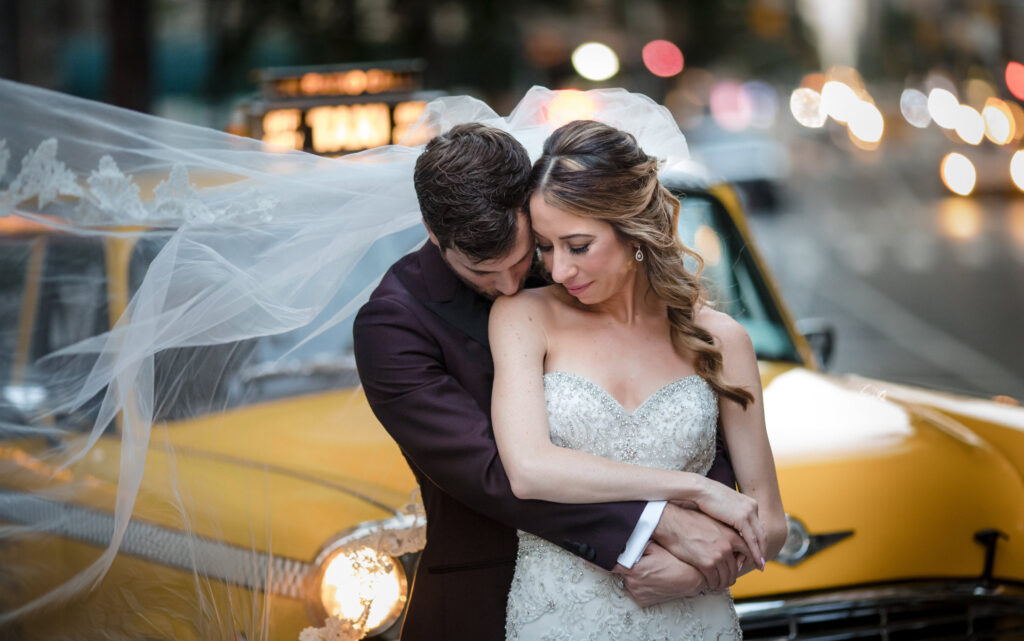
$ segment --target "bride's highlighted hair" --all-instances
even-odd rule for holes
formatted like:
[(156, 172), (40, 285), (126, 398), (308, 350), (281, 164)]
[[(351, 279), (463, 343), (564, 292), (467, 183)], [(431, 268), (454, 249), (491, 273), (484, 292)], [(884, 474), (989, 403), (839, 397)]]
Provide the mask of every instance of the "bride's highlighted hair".
[[(752, 394), (743, 387), (730, 385), (722, 379), (722, 355), (711, 334), (696, 322), (695, 313), (707, 300), (706, 290), (699, 282), (704, 263), (701, 257), (683, 244), (678, 234), (679, 201), (658, 179), (658, 160), (644, 153), (632, 135), (596, 121), (573, 121), (555, 130), (545, 142), (542, 155), (533, 166), (529, 183), (529, 194), (540, 193), (549, 205), (573, 214), (606, 222), (628, 243), (637, 242), (645, 255), (643, 263), (652, 291), (667, 304), (673, 347), (681, 354), (694, 353), (696, 371), (720, 394), (745, 406), (754, 400)], [(695, 260), (699, 268), (693, 274), (683, 266), (687, 255)]]

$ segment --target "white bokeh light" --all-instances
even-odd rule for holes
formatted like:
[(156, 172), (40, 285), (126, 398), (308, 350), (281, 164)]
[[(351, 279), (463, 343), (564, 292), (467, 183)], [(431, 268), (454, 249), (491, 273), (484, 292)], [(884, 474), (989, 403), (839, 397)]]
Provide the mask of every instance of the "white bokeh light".
[(848, 125), (851, 134), (863, 142), (876, 143), (881, 140), (884, 130), (884, 119), (881, 113), (874, 104), (862, 100), (851, 112)]
[(1011, 156), (1010, 169), (1011, 178), (1019, 190), (1024, 191), (1024, 150), (1019, 150)]
[(821, 94), (809, 88), (798, 88), (792, 92), (790, 99), (790, 109), (793, 116), (801, 125), (811, 128), (818, 128), (823, 127), (828, 117), (823, 107)]
[(985, 123), (985, 136), (995, 144), (1003, 145), (1008, 143), (1013, 139), (1015, 132), (1015, 124), (1013, 114), (1004, 102), (998, 99), (990, 99), (982, 111), (982, 116)]
[(977, 177), (977, 172), (972, 162), (963, 154), (952, 152), (945, 156), (941, 165), (941, 174), (943, 182), (950, 190), (959, 195), (966, 196), (973, 191)]
[(956, 96), (948, 90), (940, 88), (936, 88), (931, 90), (928, 96), (928, 111), (934, 121), (941, 127), (948, 129), (954, 129), (956, 125), (959, 108), (960, 104)]
[(983, 140), (985, 133), (985, 122), (982, 116), (978, 111), (967, 105), (960, 105), (956, 113), (956, 119), (955, 130), (959, 137), (965, 142), (972, 145), (978, 145)]
[(605, 44), (594, 42), (589, 42), (580, 45), (574, 51), (571, 57), (572, 63), (577, 72), (584, 78), (594, 81), (601, 81), (609, 79), (619, 71), (619, 59), (613, 50)]
[(837, 81), (830, 81), (825, 83), (822, 90), (822, 102), (825, 112), (839, 123), (847, 123), (860, 101), (854, 90), (844, 83)]
[(931, 117), (928, 112), (928, 98), (924, 93), (916, 89), (907, 89), (902, 92), (900, 100), (900, 109), (902, 114), (908, 123), (917, 128), (925, 128), (931, 123)]

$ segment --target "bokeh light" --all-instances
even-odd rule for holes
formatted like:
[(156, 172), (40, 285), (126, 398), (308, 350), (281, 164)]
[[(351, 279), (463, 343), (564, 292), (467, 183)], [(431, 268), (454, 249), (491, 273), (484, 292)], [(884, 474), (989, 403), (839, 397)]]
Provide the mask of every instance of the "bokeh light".
[(980, 207), (973, 199), (952, 197), (943, 200), (939, 206), (939, 224), (942, 232), (951, 238), (958, 240), (969, 240), (976, 237), (982, 229), (983, 215)]
[(1022, 191), (1024, 191), (1024, 150), (1018, 150), (1012, 155), (1010, 163), (1010, 173), (1013, 183)]
[(1015, 130), (1014, 115), (1005, 102), (997, 98), (989, 98), (981, 113), (985, 123), (985, 135), (991, 142), (1001, 145), (1007, 144), (1014, 138)]
[(985, 121), (981, 114), (973, 108), (967, 105), (960, 105), (957, 110), (956, 117), (955, 130), (957, 134), (964, 142), (974, 145), (978, 145), (983, 140), (985, 133)]
[(589, 95), (582, 91), (569, 89), (556, 91), (555, 96), (547, 109), (547, 121), (553, 129), (575, 120), (592, 120), (596, 113), (597, 107), (594, 101)]
[(712, 90), (710, 97), (710, 107), (712, 116), (719, 126), (729, 131), (742, 131), (751, 125), (753, 106), (749, 96), (743, 86), (735, 82), (725, 81), (717, 84)]
[(919, 128), (925, 128), (931, 123), (931, 117), (928, 111), (928, 98), (924, 93), (916, 89), (910, 89), (903, 90), (900, 100), (900, 107), (901, 113), (907, 122), (913, 126)]
[(706, 225), (700, 225), (695, 233), (694, 240), (694, 248), (697, 252), (704, 260), (706, 266), (712, 267), (717, 265), (721, 262), (722, 254), (722, 246), (718, 234), (710, 227)]
[(797, 122), (806, 127), (813, 128), (823, 127), (827, 119), (827, 114), (824, 109), (821, 95), (813, 89), (802, 87), (793, 91), (790, 98), (790, 110)]
[(1007, 64), (1005, 71), (1005, 81), (1008, 89), (1017, 99), (1024, 100), (1024, 64), (1012, 61)]
[(852, 136), (863, 142), (871, 144), (881, 141), (884, 129), (884, 118), (875, 105), (867, 101), (861, 101), (851, 112), (848, 125)]
[(573, 66), (579, 75), (589, 80), (596, 81), (601, 81), (609, 79), (617, 73), (619, 69), (618, 57), (612, 49), (605, 44), (594, 42), (582, 43), (575, 49), (571, 57)]
[(751, 125), (757, 128), (766, 129), (773, 126), (779, 109), (779, 99), (776, 90), (766, 82), (756, 80), (743, 83), (743, 88), (747, 95), (752, 106)]
[(942, 161), (940, 173), (943, 181), (947, 188), (958, 195), (967, 196), (973, 191), (977, 178), (977, 172), (972, 162), (965, 155), (955, 152), (946, 155)]
[(642, 58), (645, 65), (652, 74), (661, 77), (671, 77), (681, 72), (684, 66), (684, 58), (680, 49), (674, 43), (664, 40), (655, 40), (646, 44), (642, 50)]
[(800, 87), (810, 89), (820, 94), (827, 79), (824, 73), (811, 73), (804, 76), (801, 80)]
[(928, 99), (928, 110), (931, 117), (939, 126), (948, 129), (955, 129), (959, 107), (959, 102), (956, 96), (951, 92), (942, 88), (934, 88), (929, 92)]
[[(972, 77), (967, 80), (966, 89), (967, 103), (973, 105), (984, 105), (987, 100), (997, 95), (996, 89), (990, 81), (984, 78), (978, 77)], [(976, 74), (979, 71), (974, 70)]]
[(822, 101), (824, 109), (828, 115), (838, 122), (843, 123), (847, 122), (858, 105), (860, 100), (852, 88), (841, 82), (832, 80), (825, 83), (822, 90)]
[(1024, 139), (1024, 109), (1016, 101), (1012, 101), (1004, 103), (1009, 110), (1013, 117), (1014, 128), (1013, 141), (1015, 142)]

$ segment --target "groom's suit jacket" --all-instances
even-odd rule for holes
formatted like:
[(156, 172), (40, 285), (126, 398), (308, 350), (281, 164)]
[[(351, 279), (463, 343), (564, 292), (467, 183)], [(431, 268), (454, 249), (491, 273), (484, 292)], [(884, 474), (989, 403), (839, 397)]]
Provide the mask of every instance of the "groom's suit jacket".
[(357, 316), (354, 327), (356, 363), (366, 396), (374, 413), (401, 448), (421, 488), (427, 519), (427, 542), (421, 556), (402, 633), (403, 641), (504, 639), (506, 597), (512, 579), (517, 543), (515, 528), (531, 532), (607, 569), (612, 569), (636, 525), (645, 502), (572, 505), (515, 498), (495, 447), (490, 421), (493, 365), (487, 339), (489, 303), (460, 281), (443, 260), (438, 249), (430, 242), (393, 265)]

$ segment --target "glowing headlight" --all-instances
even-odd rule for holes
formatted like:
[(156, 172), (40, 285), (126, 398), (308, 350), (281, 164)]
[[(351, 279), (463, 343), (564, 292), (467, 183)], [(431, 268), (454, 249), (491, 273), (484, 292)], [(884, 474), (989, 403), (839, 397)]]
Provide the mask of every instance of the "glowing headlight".
[(368, 546), (342, 548), (327, 558), (323, 564), (319, 590), (320, 599), (326, 613), (354, 623), (372, 636), (393, 624), (402, 613), (407, 599), (407, 582), (404, 570), (399, 561)]

